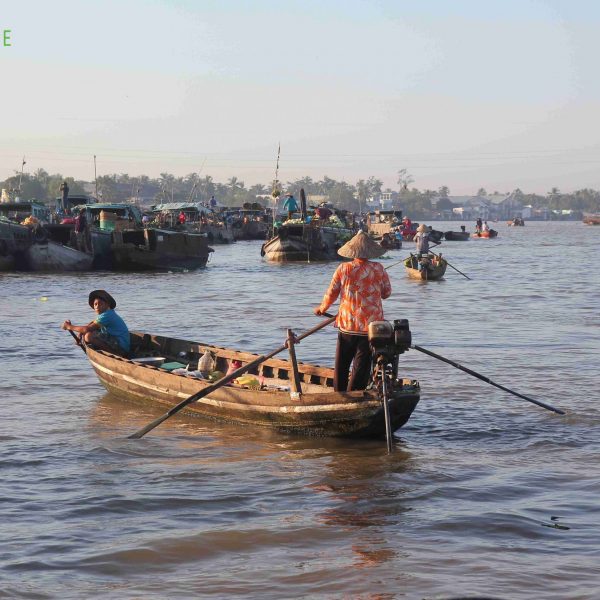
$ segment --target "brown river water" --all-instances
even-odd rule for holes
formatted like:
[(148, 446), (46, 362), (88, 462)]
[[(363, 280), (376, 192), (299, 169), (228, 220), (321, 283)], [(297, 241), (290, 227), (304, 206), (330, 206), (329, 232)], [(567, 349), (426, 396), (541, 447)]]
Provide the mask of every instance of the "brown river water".
[[(445, 242), (438, 248), (471, 282), (449, 268), (442, 282), (409, 281), (401, 264), (389, 269), (394, 295), (384, 303), (387, 318), (409, 318), (413, 342), (460, 363), (513, 390), (566, 410), (564, 418), (517, 398), (414, 350), (401, 356), (401, 374), (421, 380), (422, 399), (408, 424), (396, 432), (393, 454), (387, 455), (384, 441), (289, 437), (265, 431), (175, 416), (138, 441), (126, 437), (163, 412), (125, 403), (106, 394), (80, 349), (59, 326), (66, 317), (79, 324), (93, 319), (86, 297), (91, 289), (106, 288), (118, 301), (117, 310), (132, 328), (256, 352), (268, 352), (282, 345), (288, 326), (301, 333), (319, 322), (312, 313), (328, 283), (336, 263), (272, 265), (260, 259), (260, 241), (217, 247), (206, 270), (174, 274), (0, 274), (0, 472), (0, 598), (298, 598), (581, 598), (600, 598), (600, 371), (600, 228), (576, 223), (527, 223), (523, 228), (497, 223), (498, 239)], [(300, 360), (331, 365), (337, 336), (331, 326), (304, 340), (296, 349)], [(386, 266), (407, 256), (411, 243), (388, 254), (381, 261)], [(459, 230), (459, 224), (434, 223), (435, 228)]]

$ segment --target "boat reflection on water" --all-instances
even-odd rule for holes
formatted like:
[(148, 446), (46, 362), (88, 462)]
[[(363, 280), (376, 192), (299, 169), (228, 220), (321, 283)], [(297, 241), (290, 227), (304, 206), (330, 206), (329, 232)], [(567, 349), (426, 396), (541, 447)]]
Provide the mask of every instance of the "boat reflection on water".
[(346, 531), (354, 538), (351, 546), (354, 567), (361, 569), (376, 567), (405, 558), (409, 554), (396, 539), (386, 533), (390, 527), (400, 532), (405, 525), (406, 518), (411, 509), (408, 498), (409, 489), (399, 484), (401, 477), (412, 470), (412, 455), (396, 445), (395, 450), (391, 455), (387, 455), (381, 445), (371, 440), (345, 448), (343, 452), (331, 454), (324, 475), (321, 480), (309, 486), (314, 492), (326, 494), (330, 505), (319, 514), (319, 520), (325, 525)]
[[(284, 493), (271, 499), (285, 513), (278, 526), (281, 530), (283, 521), (295, 530), (307, 518), (343, 538), (348, 537), (347, 549), (351, 550), (352, 566), (363, 569), (376, 567), (402, 558), (407, 552), (386, 533), (390, 526), (400, 531), (411, 508), (408, 503), (409, 489), (400, 483), (413, 468), (412, 454), (401, 447), (397, 439), (394, 453), (387, 455), (384, 440), (307, 437), (280, 434), (264, 428), (252, 428), (200, 419), (176, 416), (166, 421), (142, 442), (125, 439), (129, 434), (161, 414), (161, 409), (130, 404), (105, 393), (90, 413), (90, 425), (96, 435), (106, 439), (119, 438), (119, 449), (129, 454), (135, 452), (136, 461), (141, 455), (150, 462), (159, 460), (161, 466), (181, 474), (181, 469), (197, 471), (199, 478), (203, 466), (219, 464), (219, 471), (239, 470), (260, 472), (265, 481), (265, 494), (270, 494), (274, 479), (284, 486)], [(314, 500), (303, 508), (296, 504), (294, 486), (302, 496), (309, 489)], [(297, 530), (295, 536), (305, 535)]]

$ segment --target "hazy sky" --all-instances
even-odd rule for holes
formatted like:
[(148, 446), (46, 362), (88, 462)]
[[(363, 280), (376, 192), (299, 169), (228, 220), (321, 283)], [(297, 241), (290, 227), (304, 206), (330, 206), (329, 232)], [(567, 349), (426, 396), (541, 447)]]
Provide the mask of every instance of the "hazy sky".
[(1, 0), (0, 30), (11, 29), (11, 47), (0, 47), (0, 180), (18, 170), (25, 154), (29, 173), (39, 168), (93, 181), (93, 154), (97, 155), (98, 174), (119, 173), (156, 175), (166, 171), (179, 176), (201, 170), (221, 182), (235, 175), (249, 185), (269, 182), (274, 176), (277, 147), (281, 141), (280, 179), (286, 181), (307, 175), (319, 180), (325, 175), (352, 183), (372, 175), (397, 189), (397, 171), (406, 167), (420, 189), (449, 186), (452, 194), (473, 194), (479, 189), (544, 193), (554, 186), (566, 192), (585, 187), (600, 189), (600, 128), (597, 121), (600, 105), (600, 2), (593, 0), (329, 0), (49, 1)]

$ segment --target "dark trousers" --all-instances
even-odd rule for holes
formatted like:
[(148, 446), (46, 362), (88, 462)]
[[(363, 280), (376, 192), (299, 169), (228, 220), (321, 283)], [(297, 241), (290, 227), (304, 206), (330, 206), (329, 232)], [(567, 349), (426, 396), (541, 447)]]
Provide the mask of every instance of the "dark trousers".
[[(371, 352), (369, 346), (368, 337), (365, 335), (356, 335), (339, 332), (336, 353), (334, 379), (334, 387), (335, 391), (344, 391), (363, 390), (367, 387), (371, 371)], [(352, 363), (352, 372), (349, 379), (349, 372)]]

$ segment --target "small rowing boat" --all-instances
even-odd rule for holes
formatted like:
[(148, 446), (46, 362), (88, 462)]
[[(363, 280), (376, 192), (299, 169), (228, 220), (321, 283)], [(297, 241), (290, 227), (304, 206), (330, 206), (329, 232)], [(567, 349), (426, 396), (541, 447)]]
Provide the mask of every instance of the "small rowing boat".
[(497, 237), (498, 233), (496, 230), (490, 229), (489, 231), (485, 231), (477, 232), (473, 233), (472, 236), (474, 238), (480, 238), (489, 239)]
[(583, 222), (584, 224), (593, 225), (600, 225), (600, 215), (587, 215), (583, 218)]
[(444, 237), (446, 241), (466, 241), (470, 239), (470, 233), (466, 231), (459, 231), (461, 232), (453, 231), (444, 231)]
[(404, 262), (407, 273), (410, 278), (424, 280), (436, 280), (442, 278), (446, 271), (447, 265), (447, 261), (440, 255), (429, 254), (426, 256), (419, 258), (415, 255), (411, 254)]
[[(382, 386), (380, 380), (361, 391), (335, 392), (333, 388), (333, 369), (301, 362), (294, 368), (292, 361), (271, 357), (250, 370), (251, 378), (242, 377), (189, 404), (180, 412), (190, 415), (243, 425), (265, 427), (281, 432), (317, 436), (385, 436), (385, 423)], [(257, 359), (259, 355), (201, 343), (133, 331), (131, 358), (125, 358), (86, 346), (87, 356), (101, 382), (110, 393), (124, 400), (157, 405), (169, 409), (212, 384), (197, 371), (188, 372), (185, 365), (196, 365), (208, 352), (213, 361), (215, 377), (221, 375), (231, 367), (234, 360), (245, 365)], [(419, 382), (398, 377), (396, 376), (386, 385), (392, 432), (408, 421), (420, 398)]]

